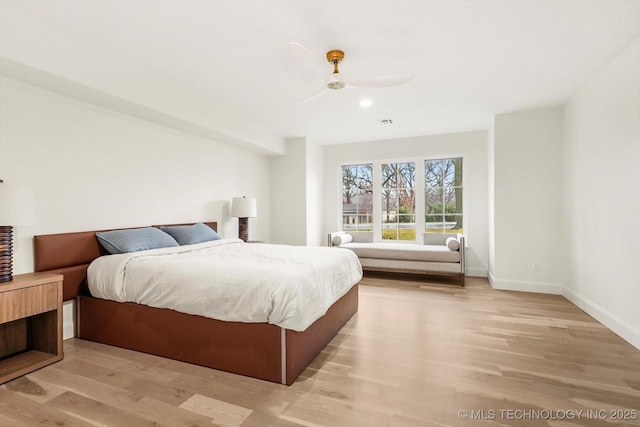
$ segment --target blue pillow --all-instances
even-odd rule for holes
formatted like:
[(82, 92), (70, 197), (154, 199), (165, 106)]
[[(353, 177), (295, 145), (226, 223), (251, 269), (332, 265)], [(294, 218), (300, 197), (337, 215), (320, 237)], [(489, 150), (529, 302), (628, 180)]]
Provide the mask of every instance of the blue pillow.
[(96, 236), (103, 247), (111, 254), (118, 254), (138, 251), (159, 248), (179, 246), (177, 242), (169, 235), (153, 227), (146, 227), (144, 228), (130, 229), (96, 233)]
[(160, 226), (160, 230), (166, 233), (172, 237), (181, 245), (195, 244), (210, 241), (217, 240), (221, 238), (214, 230), (205, 224), (201, 223), (197, 223), (193, 225), (181, 226)]

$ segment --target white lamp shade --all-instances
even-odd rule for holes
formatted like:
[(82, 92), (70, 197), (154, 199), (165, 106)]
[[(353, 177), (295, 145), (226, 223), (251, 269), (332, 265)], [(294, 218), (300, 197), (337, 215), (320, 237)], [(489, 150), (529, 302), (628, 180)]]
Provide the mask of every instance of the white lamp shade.
[(36, 223), (35, 212), (35, 198), (33, 193), (30, 188), (20, 185), (10, 184), (6, 183), (0, 183), (0, 225), (5, 226), (16, 226), (33, 225)]
[(253, 218), (257, 217), (257, 213), (256, 198), (237, 197), (232, 199), (231, 217), (246, 218)]

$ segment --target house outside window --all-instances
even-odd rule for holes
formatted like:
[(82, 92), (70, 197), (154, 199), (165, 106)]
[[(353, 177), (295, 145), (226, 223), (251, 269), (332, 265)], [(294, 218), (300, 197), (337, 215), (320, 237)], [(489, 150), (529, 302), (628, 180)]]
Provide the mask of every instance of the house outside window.
[(343, 230), (350, 232), (360, 232), (364, 231), (369, 232), (373, 231), (373, 164), (359, 164), (357, 165), (348, 165), (342, 167), (342, 214)]

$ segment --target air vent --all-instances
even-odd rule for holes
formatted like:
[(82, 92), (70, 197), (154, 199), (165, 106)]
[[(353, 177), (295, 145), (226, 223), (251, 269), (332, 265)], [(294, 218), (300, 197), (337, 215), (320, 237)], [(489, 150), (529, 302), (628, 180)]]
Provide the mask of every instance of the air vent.
[(391, 125), (393, 124), (393, 120), (391, 119), (382, 119), (377, 122), (381, 125)]

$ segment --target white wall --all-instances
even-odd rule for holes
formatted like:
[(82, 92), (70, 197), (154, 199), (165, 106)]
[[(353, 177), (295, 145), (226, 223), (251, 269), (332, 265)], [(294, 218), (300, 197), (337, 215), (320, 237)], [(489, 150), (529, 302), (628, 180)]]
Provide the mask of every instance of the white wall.
[(33, 271), (32, 235), (41, 234), (207, 220), (219, 222), (219, 232), (228, 237), (237, 237), (237, 220), (228, 217), (231, 197), (242, 195), (258, 197), (259, 218), (251, 221), (251, 238), (268, 240), (270, 236), (270, 210), (269, 159), (265, 156), (174, 130), (5, 78), (0, 78), (0, 179), (32, 187), (36, 198), (37, 224), (29, 227), (17, 227), (14, 251), (14, 274)]
[(565, 269), (565, 296), (588, 313), (640, 349), (640, 38), (598, 74), (571, 99), (565, 110), (564, 181), (566, 234), (563, 247), (569, 254), (569, 261)]
[(270, 161), (271, 175), (270, 179), (271, 193), (271, 243), (305, 246), (307, 242), (307, 143), (305, 138), (291, 138), (286, 141), (287, 155), (274, 157)]
[(468, 132), (380, 141), (374, 141), (324, 146), (324, 224), (323, 235), (339, 229), (340, 223), (340, 166), (344, 164), (383, 160), (395, 160), (412, 159), (419, 160), (431, 158), (463, 157), (463, 180), (464, 190), (463, 202), (465, 234), (468, 246), (467, 257), (467, 274), (474, 276), (486, 276), (488, 265), (488, 178), (487, 158), (488, 154), (488, 135), (486, 131)]
[[(560, 294), (562, 287), (563, 254), (561, 237), (562, 225), (562, 163), (561, 159), (563, 135), (562, 108), (548, 108), (499, 115), (494, 118), (493, 141), (493, 181), (494, 185), (493, 200), (493, 252), (489, 278), (494, 288)], [(538, 270), (534, 270), (534, 264), (539, 265)]]
[(320, 145), (307, 141), (307, 151), (306, 156), (307, 166), (306, 187), (307, 195), (306, 199), (307, 205), (306, 209), (307, 223), (307, 246), (320, 246), (324, 245), (323, 225), (322, 223), (324, 214), (323, 209), (323, 149)]
[(303, 138), (291, 138), (286, 141), (287, 154), (283, 156), (276, 156), (271, 158), (271, 173), (272, 209), (271, 213), (272, 223), (271, 234), (272, 238), (271, 243), (304, 246), (321, 246), (323, 241), (322, 227), (323, 213), (322, 186), (323, 161), (322, 156), (322, 147)]

